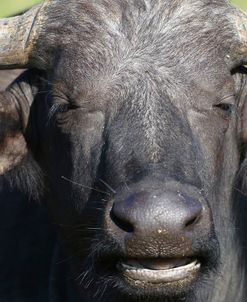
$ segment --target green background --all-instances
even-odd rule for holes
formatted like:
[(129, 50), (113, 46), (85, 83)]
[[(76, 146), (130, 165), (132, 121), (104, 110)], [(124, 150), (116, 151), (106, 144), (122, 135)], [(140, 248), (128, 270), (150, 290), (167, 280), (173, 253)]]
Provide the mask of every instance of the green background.
[(42, 1), (34, 0), (0, 0), (0, 17), (4, 17), (12, 15), (26, 9), (35, 4), (40, 2)]
[[(0, 18), (12, 15), (28, 8), (34, 4), (41, 2), (41, 0), (0, 0)], [(233, 0), (233, 4), (234, 3), (238, 5), (242, 8), (246, 10), (247, 10), (247, 0)]]
[(241, 7), (243, 9), (247, 10), (247, 0), (233, 0), (232, 2), (237, 5)]

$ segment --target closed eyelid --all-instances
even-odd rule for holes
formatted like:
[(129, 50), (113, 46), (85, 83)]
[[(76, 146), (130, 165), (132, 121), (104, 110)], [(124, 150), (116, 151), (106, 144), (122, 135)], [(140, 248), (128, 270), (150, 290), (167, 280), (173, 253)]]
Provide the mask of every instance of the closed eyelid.
[(235, 94), (231, 94), (231, 95), (224, 96), (224, 97), (219, 99), (218, 102), (219, 103), (225, 103), (234, 104), (235, 102)]

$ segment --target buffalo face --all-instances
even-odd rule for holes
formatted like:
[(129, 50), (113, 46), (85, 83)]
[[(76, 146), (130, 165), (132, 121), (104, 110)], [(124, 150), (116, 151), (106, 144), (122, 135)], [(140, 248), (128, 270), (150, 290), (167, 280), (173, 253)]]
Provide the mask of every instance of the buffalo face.
[[(31, 71), (27, 73), (28, 83), (35, 88), (29, 118), (25, 125), (25, 132), (28, 148), (42, 172), (48, 206), (61, 234), (82, 295), (86, 300), (113, 301), (121, 300), (137, 301), (173, 299), (190, 299), (195, 296), (202, 301), (209, 301), (223, 281), (228, 285), (229, 280), (223, 275), (230, 269), (226, 264), (227, 254), (233, 255), (235, 251), (233, 247), (234, 225), (232, 221), (232, 197), (234, 182), (240, 166), (241, 114), (244, 104), (245, 70), (234, 69), (246, 61), (244, 47), (239, 47), (240, 42), (233, 34), (237, 30), (232, 15), (245, 16), (223, 3), (205, 6), (203, 1), (193, 1), (190, 7), (187, 3), (172, 5), (158, 1), (149, 5), (144, 1), (107, 2), (70, 1), (68, 8), (63, 9), (63, 3), (53, 1), (50, 10), (45, 6), (48, 22), (40, 29), (30, 63), (36, 67), (45, 66), (43, 72)], [(17, 90), (10, 87), (10, 94)], [(17, 66), (11, 61), (8, 66)], [(67, 21), (61, 28), (62, 20)], [(20, 86), (21, 79), (15, 85)]]

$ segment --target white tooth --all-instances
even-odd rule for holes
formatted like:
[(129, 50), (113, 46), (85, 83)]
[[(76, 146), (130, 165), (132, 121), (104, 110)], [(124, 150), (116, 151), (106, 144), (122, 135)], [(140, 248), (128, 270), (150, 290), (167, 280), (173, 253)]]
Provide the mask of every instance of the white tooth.
[(177, 267), (172, 269), (159, 270), (155, 270), (140, 268), (131, 268), (130, 270), (130, 267), (123, 264), (121, 265), (122, 267), (123, 274), (127, 277), (135, 280), (148, 282), (151, 283), (160, 283), (177, 281), (183, 279), (187, 277), (192, 273), (198, 271), (201, 265), (196, 261), (193, 262), (184, 266)]

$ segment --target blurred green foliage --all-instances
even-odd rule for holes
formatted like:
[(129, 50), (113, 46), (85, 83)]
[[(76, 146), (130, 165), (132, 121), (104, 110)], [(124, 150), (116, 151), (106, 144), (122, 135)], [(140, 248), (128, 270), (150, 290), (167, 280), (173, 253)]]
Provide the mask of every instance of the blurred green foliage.
[[(37, 3), (41, 2), (43, 0), (0, 0), (0, 18), (12, 15), (22, 11)], [(239, 6), (243, 9), (247, 10), (247, 0), (232, 0), (233, 3)]]
[(41, 2), (41, 0), (0, 0), (0, 18), (12, 15), (22, 11), (28, 8), (37, 3)]
[(237, 5), (243, 9), (247, 10), (247, 0), (233, 0), (232, 2)]

